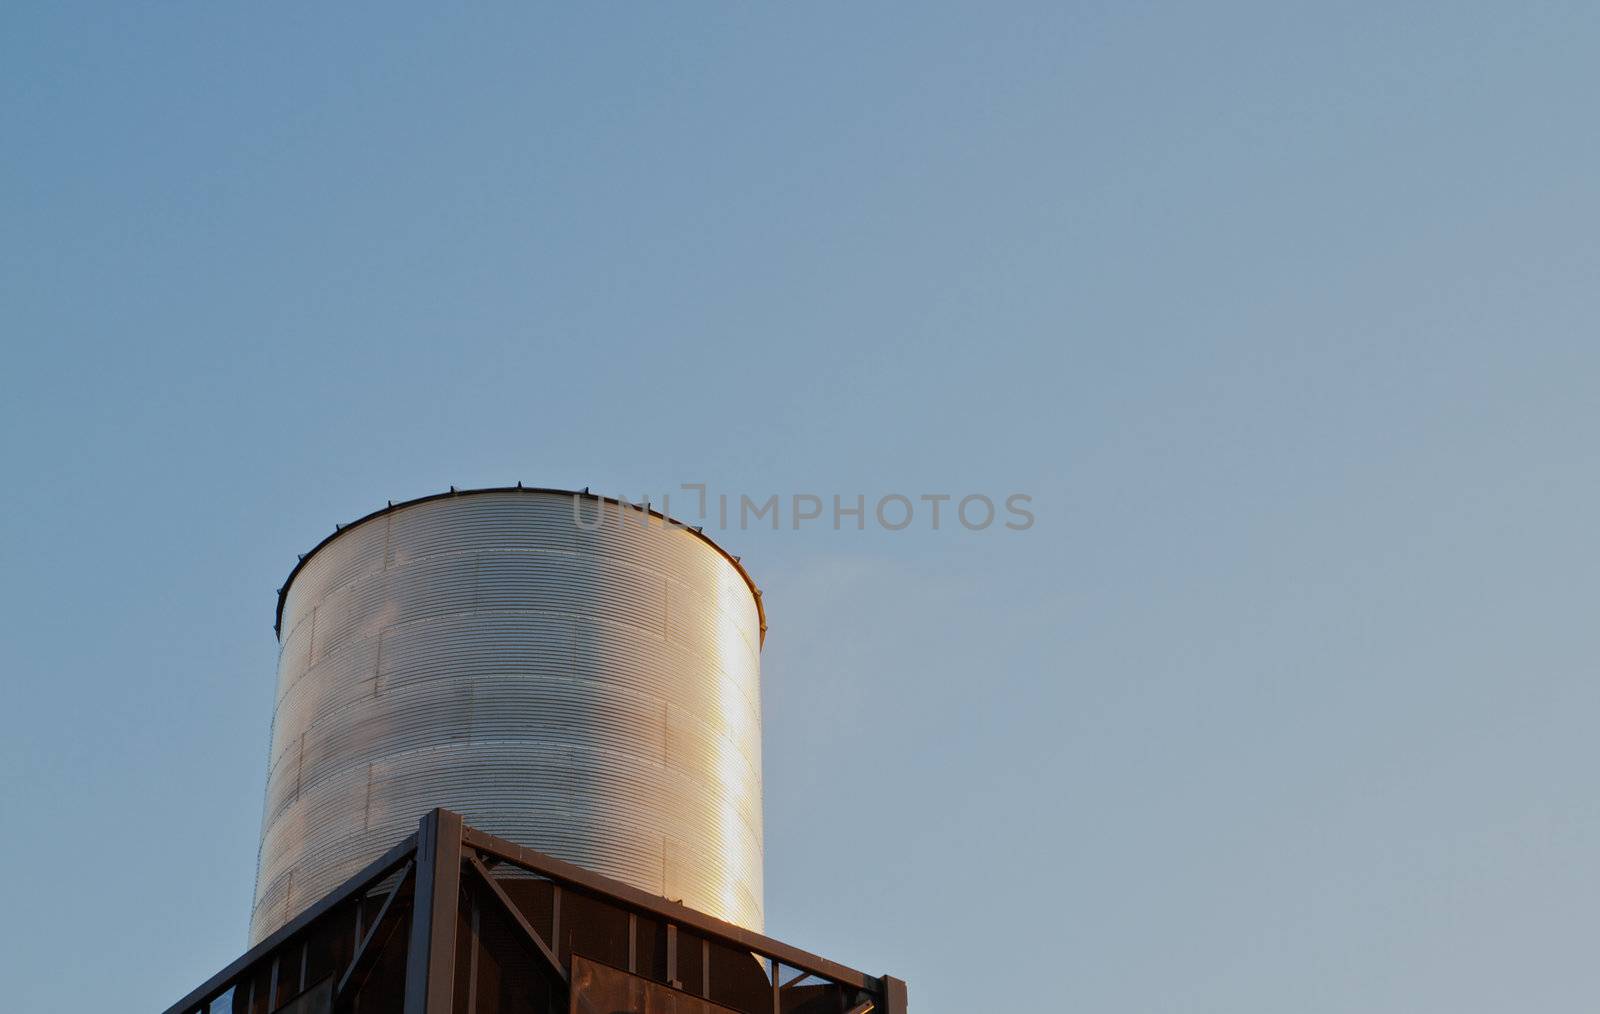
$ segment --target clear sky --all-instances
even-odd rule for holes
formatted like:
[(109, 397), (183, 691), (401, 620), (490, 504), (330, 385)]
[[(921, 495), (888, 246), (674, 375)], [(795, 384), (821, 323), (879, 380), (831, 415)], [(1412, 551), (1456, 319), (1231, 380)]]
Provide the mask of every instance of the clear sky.
[(161, 1010), (244, 947), (275, 680), (274, 594), (300, 551), (388, 499), (518, 481), (654, 497), (694, 481), (737, 495), (1031, 494), (1036, 522), (1028, 531), (759, 529), (718, 534), (765, 588), (767, 912), (772, 935), (869, 971), (902, 975), (921, 1014), (997, 1010), (1017, 994), (1065, 1011), (1244, 1013), (1587, 1010), (1600, 987), (1600, 813), (1595, 768), (1600, 412), (1600, 9), (1591, 3), (1115, 3), (1012, 4), (7, 4), (0, 16), (0, 443), (2, 448), (0, 974), (8, 1011)]

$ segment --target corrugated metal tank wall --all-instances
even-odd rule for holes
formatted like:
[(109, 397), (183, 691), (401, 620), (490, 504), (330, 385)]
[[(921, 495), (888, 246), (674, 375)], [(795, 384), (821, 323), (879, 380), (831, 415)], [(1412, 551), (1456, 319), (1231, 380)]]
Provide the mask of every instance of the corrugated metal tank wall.
[(280, 600), (280, 661), (251, 935), (258, 942), (412, 831), (421, 813), (438, 805), (459, 811), (472, 825), (748, 928), (763, 929), (763, 863), (759, 660), (762, 620), (757, 594), (741, 569), (704, 536), (664, 524), (585, 495), (519, 489), (468, 492), (400, 505), (345, 528), (303, 559)]

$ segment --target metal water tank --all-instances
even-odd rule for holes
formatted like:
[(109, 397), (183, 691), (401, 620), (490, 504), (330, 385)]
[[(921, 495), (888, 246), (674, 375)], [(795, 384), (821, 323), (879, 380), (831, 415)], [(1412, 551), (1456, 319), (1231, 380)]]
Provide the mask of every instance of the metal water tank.
[(302, 558), (280, 593), (278, 681), (250, 938), (258, 942), (411, 832), (421, 814), (439, 805), (462, 813), (469, 824), (756, 931), (763, 927), (763, 850), (759, 655), (765, 626), (759, 593), (739, 563), (702, 534), (653, 514), (584, 493), (516, 488), (456, 492), (390, 506), (343, 528)]

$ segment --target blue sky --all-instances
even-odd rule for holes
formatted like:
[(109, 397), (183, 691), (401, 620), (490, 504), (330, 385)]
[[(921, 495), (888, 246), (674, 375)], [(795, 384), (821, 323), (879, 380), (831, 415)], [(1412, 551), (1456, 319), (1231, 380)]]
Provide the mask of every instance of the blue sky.
[(653, 496), (693, 481), (736, 494), (1031, 494), (1037, 521), (1028, 531), (733, 530), (718, 536), (763, 585), (772, 629), (765, 653), (768, 932), (851, 965), (906, 977), (918, 1012), (989, 1010), (1016, 990), (1067, 1010), (1241, 1012), (1571, 1010), (1593, 1003), (1600, 889), (1595, 761), (1600, 217), (1595, 121), (1600, 13), (1590, 4), (477, 5), (11, 4), (0, 17), (0, 446), (3, 450), (1, 786), (0, 971), (12, 1010), (160, 1009), (243, 949), (275, 680), (274, 594), (299, 552), (388, 499), (512, 481)]

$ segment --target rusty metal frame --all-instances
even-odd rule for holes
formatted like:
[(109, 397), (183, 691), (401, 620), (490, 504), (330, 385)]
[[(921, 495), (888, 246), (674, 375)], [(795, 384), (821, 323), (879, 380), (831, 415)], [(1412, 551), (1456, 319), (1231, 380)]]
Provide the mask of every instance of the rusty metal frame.
[(561, 884), (620, 901), (627, 906), (656, 916), (670, 924), (680, 925), (739, 949), (748, 950), (780, 961), (785, 965), (844, 985), (877, 993), (883, 990), (881, 979), (643, 891), (621, 882), (466, 826), (463, 837), (466, 845), (537, 873)]
[[(677, 928), (766, 960), (771, 978), (772, 1014), (781, 1011), (782, 990), (809, 976), (868, 993), (872, 999), (855, 1007), (851, 1014), (907, 1014), (906, 983), (891, 976), (874, 977), (574, 865), (471, 828), (454, 812), (436, 808), (420, 819), (419, 830), (234, 961), (167, 1010), (166, 1014), (195, 1014), (271, 960), (274, 968), (290, 944), (298, 944), (303, 983), (306, 957), (304, 933), (335, 908), (391, 876), (398, 875), (365, 933), (361, 934), (347, 967), (336, 973), (335, 1005), (359, 988), (400, 921), (389, 916), (410, 885), (411, 917), (405, 971), (403, 1014), (453, 1014), (457, 923), (460, 912), (462, 870), (471, 871), (539, 954), (548, 971), (563, 985), (571, 984), (570, 974), (559, 959), (560, 896), (568, 890), (590, 895), (628, 911), (631, 966), (634, 962), (634, 928), (641, 913), (660, 921), (667, 930), (667, 983), (677, 987)], [(484, 861), (485, 857), (518, 867), (552, 882), (552, 940), (547, 943), (504, 891)], [(801, 973), (783, 984), (780, 973), (785, 968)], [(703, 993), (710, 988), (702, 967)]]

